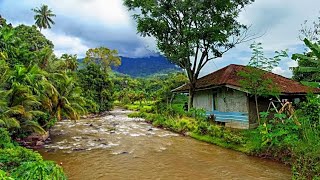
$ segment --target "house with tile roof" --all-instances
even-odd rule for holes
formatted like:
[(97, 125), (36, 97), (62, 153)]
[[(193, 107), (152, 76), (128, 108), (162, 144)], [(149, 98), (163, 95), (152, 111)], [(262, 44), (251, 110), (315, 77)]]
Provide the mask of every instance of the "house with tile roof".
[[(246, 129), (257, 127), (257, 116), (254, 98), (249, 92), (242, 88), (240, 82), (242, 78), (238, 73), (242, 71), (246, 71), (246, 66), (231, 64), (227, 66), (203, 77), (198, 80), (196, 84), (196, 92), (194, 98), (193, 106), (196, 108), (201, 108), (206, 110), (208, 115), (214, 116), (215, 121), (220, 122), (228, 127)], [(270, 79), (280, 92), (280, 100), (287, 100), (291, 102), (298, 102), (304, 99), (308, 93), (320, 93), (320, 88), (311, 88), (293, 80), (270, 72), (265, 72), (263, 77)], [(270, 97), (258, 97), (258, 102), (259, 110), (262, 112), (270, 108)], [(189, 93), (189, 84), (185, 84), (171, 91), (178, 93)]]

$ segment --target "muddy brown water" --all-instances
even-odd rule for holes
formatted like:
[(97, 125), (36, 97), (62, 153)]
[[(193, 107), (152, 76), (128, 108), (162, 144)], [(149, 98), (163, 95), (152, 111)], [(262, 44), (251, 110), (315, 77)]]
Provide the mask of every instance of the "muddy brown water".
[(58, 123), (51, 131), (52, 137), (52, 143), (46, 145), (40, 152), (46, 160), (53, 160), (62, 165), (69, 179), (80, 180), (107, 179), (192, 179), (291, 179), (290, 168), (279, 163), (271, 161), (248, 156), (238, 152), (202, 142), (167, 131), (153, 127), (142, 119), (127, 117), (128, 111), (117, 109), (110, 115), (99, 118), (79, 120), (75, 123), (71, 121), (63, 121)]

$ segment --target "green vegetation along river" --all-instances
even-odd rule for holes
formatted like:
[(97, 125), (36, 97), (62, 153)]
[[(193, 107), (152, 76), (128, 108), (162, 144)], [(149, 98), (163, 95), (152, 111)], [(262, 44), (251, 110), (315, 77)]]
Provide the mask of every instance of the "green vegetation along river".
[(127, 117), (128, 111), (117, 109), (104, 117), (80, 120), (75, 123), (72, 121), (64, 121), (57, 123), (51, 132), (52, 136), (52, 143), (46, 145), (40, 152), (46, 160), (53, 160), (62, 165), (69, 179), (81, 180), (98, 179), (291, 179), (290, 168), (279, 163), (258, 158), (248, 156), (244, 154), (205, 143), (164, 130), (153, 127), (142, 119), (132, 118)]

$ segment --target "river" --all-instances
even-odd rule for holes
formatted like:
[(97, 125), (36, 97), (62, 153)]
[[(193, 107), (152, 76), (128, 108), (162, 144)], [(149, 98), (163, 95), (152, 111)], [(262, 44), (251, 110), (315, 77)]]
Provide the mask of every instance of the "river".
[(70, 121), (59, 121), (51, 131), (52, 139), (52, 143), (45, 145), (44, 149), (39, 150), (46, 160), (53, 160), (62, 165), (69, 179), (80, 180), (109, 179), (193, 179), (199, 180), (201, 179), (291, 179), (290, 168), (280, 163), (249, 156), (238, 152), (202, 142), (167, 131), (153, 127), (142, 119), (136, 118), (127, 118), (128, 111), (116, 109), (104, 117), (80, 120), (76, 122)]

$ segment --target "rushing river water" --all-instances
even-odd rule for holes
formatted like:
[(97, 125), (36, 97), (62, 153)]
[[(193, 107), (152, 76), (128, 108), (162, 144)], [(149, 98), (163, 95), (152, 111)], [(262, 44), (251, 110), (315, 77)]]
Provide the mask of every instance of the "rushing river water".
[(271, 161), (248, 156), (244, 154), (205, 143), (164, 130), (152, 127), (141, 119), (127, 117), (128, 111), (118, 109), (111, 112), (111, 115), (99, 118), (79, 120), (75, 123), (71, 121), (63, 121), (58, 123), (52, 130), (52, 142), (39, 152), (48, 160), (53, 160), (62, 165), (69, 179), (80, 180), (109, 179), (220, 179), (290, 179), (290, 169), (282, 164)]

